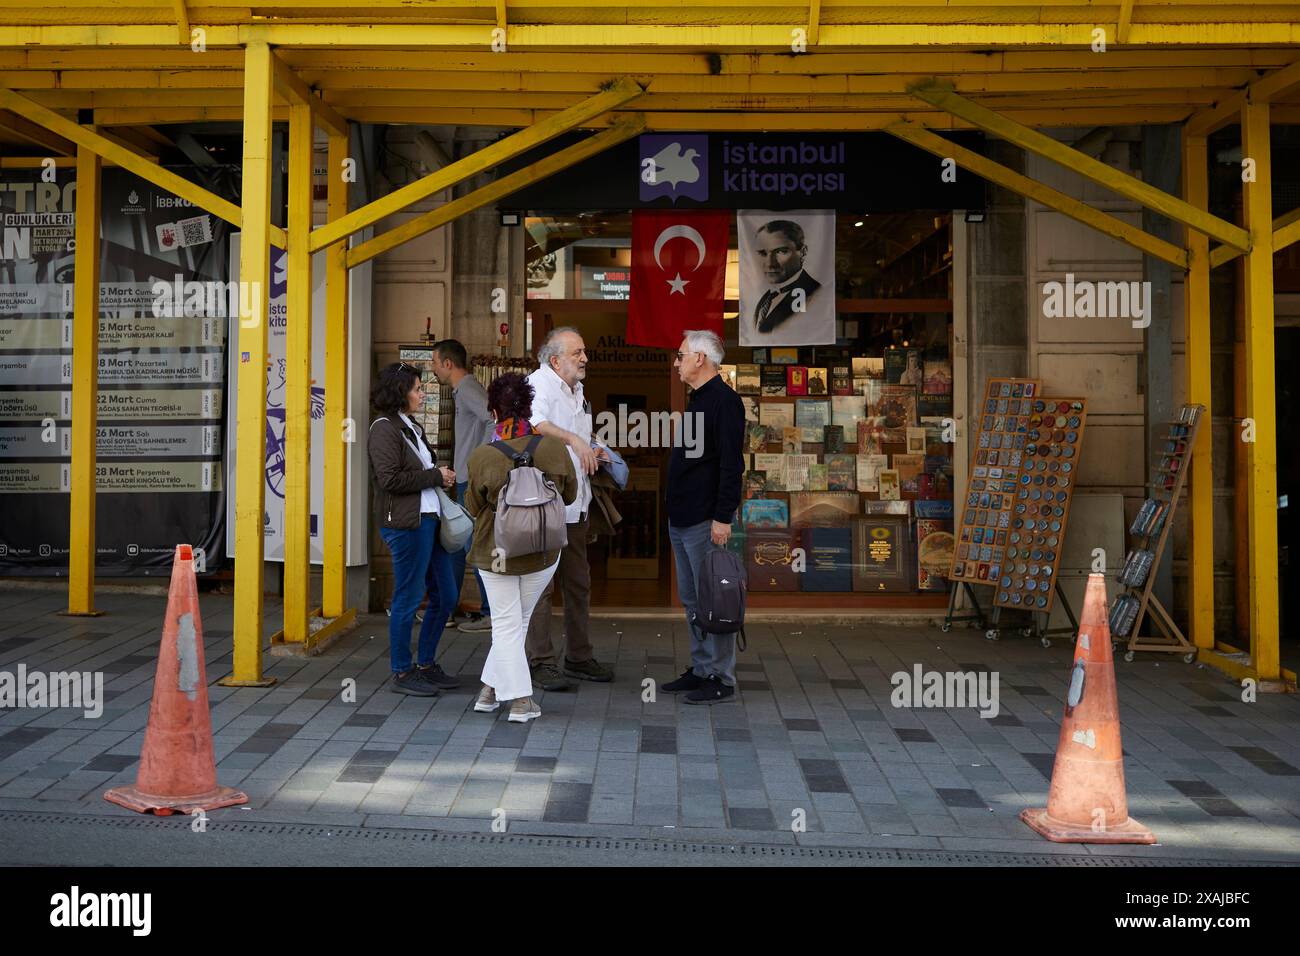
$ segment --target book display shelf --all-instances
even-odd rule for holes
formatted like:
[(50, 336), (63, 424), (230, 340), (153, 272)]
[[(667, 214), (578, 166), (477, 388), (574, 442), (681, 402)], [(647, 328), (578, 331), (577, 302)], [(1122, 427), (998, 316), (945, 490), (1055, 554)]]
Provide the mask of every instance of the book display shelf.
[[(1144, 501), (1129, 530), (1132, 543), (1117, 579), (1125, 589), (1110, 608), (1109, 623), (1113, 640), (1128, 638), (1125, 660), (1131, 662), (1138, 651), (1180, 654), (1186, 664), (1195, 661), (1197, 651), (1152, 591), (1187, 475), (1189, 460), (1203, 417), (1204, 405), (1183, 405), (1177, 420), (1169, 423), (1162, 451), (1153, 475), (1151, 496)], [(1154, 633), (1145, 637), (1140, 636), (1141, 626), (1149, 615)]]

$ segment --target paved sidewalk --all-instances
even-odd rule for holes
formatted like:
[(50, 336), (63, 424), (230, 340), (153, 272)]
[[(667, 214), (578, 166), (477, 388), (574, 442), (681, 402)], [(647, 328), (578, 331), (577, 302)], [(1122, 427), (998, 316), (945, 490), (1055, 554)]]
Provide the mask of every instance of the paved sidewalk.
[[(617, 680), (539, 696), (543, 717), (524, 726), (470, 709), (490, 635), (446, 631), (439, 659), (465, 686), (432, 701), (389, 692), (385, 618), (372, 616), (320, 658), (267, 658), (269, 689), (228, 689), (214, 683), (230, 670), (231, 598), (204, 595), (202, 604), (219, 781), (247, 791), (250, 806), (213, 812), (210, 819), (439, 829), (523, 833), (741, 841), (745, 843), (1300, 862), (1300, 698), (1271, 695), (1243, 704), (1235, 686), (1214, 671), (1162, 657), (1117, 664), (1130, 812), (1161, 839), (1156, 847), (1082, 847), (1041, 841), (1016, 818), (1021, 808), (1045, 805), (1072, 650), (1060, 640), (1049, 649), (1018, 638), (989, 644), (978, 632), (919, 627), (755, 625), (740, 660), (738, 701), (710, 708), (687, 706), (667, 693), (643, 700), (643, 680), (667, 681), (687, 660), (687, 635), (682, 621), (592, 621), (597, 657), (616, 666)], [(104, 671), (107, 703), (101, 719), (85, 719), (78, 710), (0, 710), (0, 810), (100, 814), (130, 813), (101, 800), (105, 788), (134, 781), (148, 707), (165, 598), (100, 592), (100, 619), (68, 619), (60, 592), (0, 589), (0, 669)], [(975, 709), (898, 709), (890, 705), (890, 675), (917, 663), (927, 670), (994, 671), (1000, 679), (1000, 715), (982, 720)], [(340, 689), (354, 679), (357, 702), (345, 703)]]

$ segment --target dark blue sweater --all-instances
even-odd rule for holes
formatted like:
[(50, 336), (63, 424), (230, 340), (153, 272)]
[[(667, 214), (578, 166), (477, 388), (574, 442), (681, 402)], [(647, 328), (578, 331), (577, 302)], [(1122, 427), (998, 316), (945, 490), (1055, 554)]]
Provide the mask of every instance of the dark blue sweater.
[(699, 457), (689, 457), (682, 441), (673, 449), (669, 463), (666, 501), (669, 523), (676, 527), (687, 527), (711, 520), (731, 524), (741, 500), (745, 428), (744, 405), (739, 395), (730, 388), (719, 374), (694, 391), (686, 409), (686, 415), (694, 418), (692, 438), (697, 444), (692, 450)]

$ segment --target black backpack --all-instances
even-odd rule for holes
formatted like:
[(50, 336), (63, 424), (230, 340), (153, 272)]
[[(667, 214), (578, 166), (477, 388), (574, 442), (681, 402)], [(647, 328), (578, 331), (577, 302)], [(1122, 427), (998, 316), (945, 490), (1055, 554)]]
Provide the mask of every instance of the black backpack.
[(709, 548), (697, 573), (696, 586), (696, 610), (693, 623), (705, 632), (719, 634), (738, 633), (738, 648), (743, 651), (748, 646), (743, 625), (745, 616), (747, 593), (747, 575), (744, 565), (733, 552), (719, 548)]

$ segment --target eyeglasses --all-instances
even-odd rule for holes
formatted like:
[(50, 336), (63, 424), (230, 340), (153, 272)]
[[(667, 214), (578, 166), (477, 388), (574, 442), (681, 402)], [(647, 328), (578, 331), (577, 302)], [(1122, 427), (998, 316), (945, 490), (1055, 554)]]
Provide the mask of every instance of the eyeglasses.
[(675, 357), (678, 362), (683, 361), (686, 356), (694, 354), (701, 354), (697, 351), (689, 351), (685, 353), (679, 351), (675, 353)]

